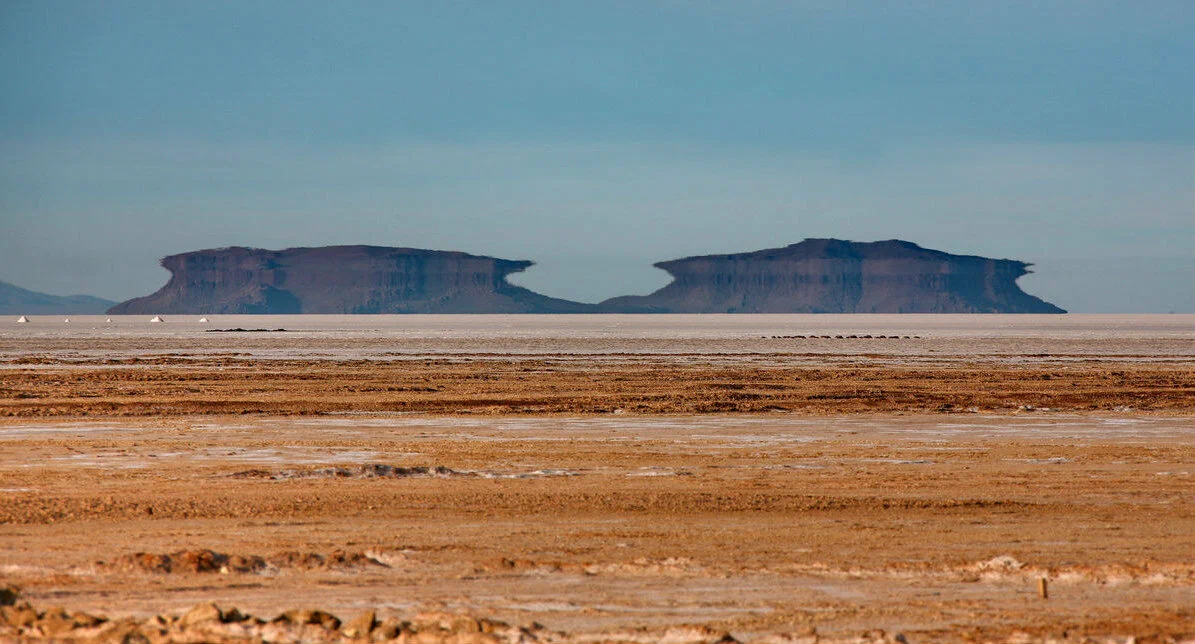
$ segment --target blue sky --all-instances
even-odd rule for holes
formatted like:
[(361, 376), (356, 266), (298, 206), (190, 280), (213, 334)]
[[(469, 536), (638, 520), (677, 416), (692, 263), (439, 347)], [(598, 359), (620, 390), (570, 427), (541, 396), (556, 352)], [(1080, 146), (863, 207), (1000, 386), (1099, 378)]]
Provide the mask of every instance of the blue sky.
[(0, 239), (0, 279), (52, 293), (86, 292), (118, 300), (150, 292), (166, 280), (157, 257), (199, 248), (237, 244), (269, 247), (361, 243), (452, 249), (540, 262), (516, 281), (548, 294), (592, 301), (619, 294), (648, 292), (668, 281), (651, 263), (688, 254), (752, 250), (821, 235), (863, 240), (902, 238), (943, 250), (1033, 260), (1038, 272), (1021, 280), (1026, 289), (1074, 311), (1195, 311), (1195, 3), (1185, 1), (933, 2), (612, 1), (600, 2), (69, 2), (8, 0), (0, 5)]

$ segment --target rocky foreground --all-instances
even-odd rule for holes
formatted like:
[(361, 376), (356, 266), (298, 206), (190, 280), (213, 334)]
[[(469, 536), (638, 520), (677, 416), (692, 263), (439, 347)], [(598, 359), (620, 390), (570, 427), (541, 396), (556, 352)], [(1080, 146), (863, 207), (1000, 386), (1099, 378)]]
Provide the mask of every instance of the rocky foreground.
[[(146, 618), (130, 617), (113, 619), (58, 607), (41, 610), (20, 599), (17, 588), (0, 586), (0, 638), (22, 641), (85, 642), (132, 644), (203, 643), (397, 642), (407, 644), (468, 644), (599, 643), (733, 644), (740, 641), (730, 634), (702, 626), (673, 627), (661, 630), (638, 629), (613, 632), (574, 634), (549, 630), (537, 623), (517, 627), (496, 619), (444, 612), (423, 612), (406, 621), (394, 617), (379, 619), (375, 610), (366, 610), (346, 621), (327, 611), (309, 608), (289, 610), (268, 619), (214, 603), (202, 603), (180, 615), (156, 615)], [(901, 633), (888, 633), (879, 629), (866, 631), (856, 636), (823, 638), (812, 628), (798, 632), (780, 633), (749, 640), (754, 644), (909, 644), (910, 639)], [(996, 641), (1021, 644), (1040, 642), (1120, 644), (1126, 640), (1118, 637), (1036, 637), (1022, 632)], [(1127, 639), (1135, 644), (1179, 644), (1195, 642), (1195, 634), (1174, 636), (1158, 635)]]
[(379, 620), (375, 611), (366, 611), (345, 622), (329, 612), (316, 609), (290, 610), (266, 619), (212, 603), (201, 603), (182, 615), (157, 615), (146, 618), (126, 618), (112, 619), (59, 607), (40, 610), (19, 598), (18, 591), (10, 586), (0, 590), (0, 636), (29, 640), (136, 643), (197, 642), (339, 642), (344, 641), (494, 643), (551, 641), (537, 634), (541, 626), (515, 627), (499, 621), (442, 613), (423, 613), (408, 621), (394, 618)]

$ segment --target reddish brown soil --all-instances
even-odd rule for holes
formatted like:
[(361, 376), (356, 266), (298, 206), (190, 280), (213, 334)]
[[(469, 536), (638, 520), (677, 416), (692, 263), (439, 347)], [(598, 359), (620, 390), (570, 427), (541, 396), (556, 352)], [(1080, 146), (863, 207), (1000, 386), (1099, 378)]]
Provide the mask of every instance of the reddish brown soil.
[(29, 364), (28, 368), (5, 371), (0, 392), (0, 416), (172, 416), (202, 414), (319, 414), (333, 412), (399, 412), (511, 414), (696, 413), (784, 411), (811, 415), (887, 412), (1017, 411), (1027, 407), (1045, 407), (1056, 411), (1135, 410), (1186, 414), (1195, 410), (1195, 369), (1189, 361), (1162, 365), (1105, 359), (1098, 362), (1017, 365), (959, 359), (928, 366), (908, 366), (877, 358), (846, 366), (786, 366), (780, 358), (721, 364), (701, 355), (678, 360), (675, 356), (585, 359), (574, 356), (566, 360), (508, 358), (338, 362), (229, 358), (176, 358), (130, 359), (102, 365), (86, 362)]
[[(728, 634), (742, 641), (1012, 641), (1193, 641), (1195, 634), (1195, 368), (1187, 340), (1073, 344), (1071, 353), (1041, 355), (1047, 341), (1002, 340), (991, 354), (980, 341), (911, 341), (882, 354), (871, 339), (832, 355), (767, 352), (492, 354), (309, 359), (176, 352), (148, 355), (140, 344), (96, 358), (81, 339), (0, 341), (0, 487), (0, 586), (19, 586), (19, 597), (1, 589), (0, 638), (132, 641), (321, 641), (371, 638), (434, 642), (715, 641)], [(171, 343), (157, 338), (102, 342)]]

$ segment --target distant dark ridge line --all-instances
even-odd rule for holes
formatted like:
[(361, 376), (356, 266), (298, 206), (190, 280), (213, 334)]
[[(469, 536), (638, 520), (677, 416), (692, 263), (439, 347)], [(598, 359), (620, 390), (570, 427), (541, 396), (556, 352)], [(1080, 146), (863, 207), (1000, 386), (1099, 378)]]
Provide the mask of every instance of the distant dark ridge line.
[(850, 335), (845, 335), (837, 334), (835, 335), (781, 335), (761, 336), (761, 339), (922, 339), (922, 336), (898, 335), (873, 335), (869, 334), (861, 335), (854, 334)]
[(101, 314), (114, 305), (112, 301), (88, 295), (79, 295), (57, 296), (25, 289), (7, 282), (0, 281), (0, 315), (78, 315)]
[(204, 332), (211, 333), (230, 333), (234, 332), (253, 333), (266, 333), (291, 332), (286, 328), (269, 329), (261, 328), (253, 329), (239, 328), (217, 329), (209, 329)]

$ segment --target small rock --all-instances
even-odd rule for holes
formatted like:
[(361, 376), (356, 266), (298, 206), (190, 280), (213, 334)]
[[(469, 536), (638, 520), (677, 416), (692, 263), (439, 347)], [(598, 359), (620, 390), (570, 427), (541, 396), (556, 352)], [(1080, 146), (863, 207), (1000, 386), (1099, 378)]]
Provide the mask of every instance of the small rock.
[(455, 633), (481, 633), (481, 625), (477, 620), (467, 616), (459, 616), (452, 620), (448, 630)]
[(341, 621), (333, 615), (323, 611), (311, 609), (298, 609), (285, 612), (273, 621), (277, 622), (282, 621), (298, 625), (303, 625), (314, 624), (330, 630), (340, 629)]
[(155, 615), (146, 621), (143, 626), (153, 629), (164, 630), (168, 630), (172, 622), (171, 618), (161, 615)]
[(14, 606), (19, 595), (19, 590), (13, 586), (0, 586), (0, 606)]
[(408, 630), (408, 624), (395, 618), (388, 618), (377, 625), (373, 632), (373, 639), (378, 640), (388, 640), (396, 638), (405, 630)]
[(248, 622), (241, 622), (237, 623), (224, 623), (217, 626), (213, 626), (207, 633), (219, 636), (212, 638), (218, 641), (225, 641), (234, 642), (251, 641), (260, 632), (258, 625)]
[(345, 624), (341, 630), (346, 637), (355, 638), (363, 638), (368, 637), (377, 625), (376, 612), (372, 610), (368, 610), (352, 620)]
[(207, 549), (203, 550), (175, 552), (172, 557), (175, 568), (186, 570), (197, 573), (218, 572), (227, 560), (227, 556)]
[[(478, 619), (477, 622), (482, 633), (488, 634), (492, 634), (497, 631), (509, 628), (508, 624), (497, 620), (483, 617)], [(533, 623), (532, 628), (537, 630), (541, 630), (545, 627), (538, 623)]]
[(232, 555), (228, 557), (225, 567), (232, 572), (242, 573), (259, 571), (267, 567), (267, 564), (263, 557), (257, 556)]
[(41, 630), (44, 635), (53, 638), (72, 629), (72, 624), (69, 614), (61, 607), (54, 607), (44, 612), (36, 622), (37, 627)]
[(71, 614), (71, 618), (74, 628), (90, 628), (106, 622), (106, 618), (95, 616), (81, 612), (76, 612)]
[(30, 626), (38, 620), (38, 614), (36, 610), (26, 602), (10, 606), (0, 607), (0, 622), (19, 628)]
[(178, 624), (183, 628), (187, 628), (206, 623), (217, 622), (224, 622), (224, 617), (223, 612), (213, 603), (204, 603), (196, 606), (182, 616)]
[(242, 613), (235, 607), (223, 612), (222, 621), (229, 623), (238, 623), (252, 619), (252, 616), (248, 614)]
[(271, 563), (277, 567), (295, 567), (309, 569), (321, 567), (325, 564), (325, 557), (314, 553), (285, 552), (278, 555), (271, 560)]
[(128, 619), (115, 623), (113, 627), (102, 634), (101, 640), (107, 642), (118, 642), (121, 644), (150, 644), (150, 639), (139, 629), (138, 625), (135, 621)]
[(117, 564), (130, 568), (139, 569), (149, 572), (167, 573), (171, 572), (173, 563), (171, 559), (168, 555), (140, 552), (121, 557), (117, 560)]

